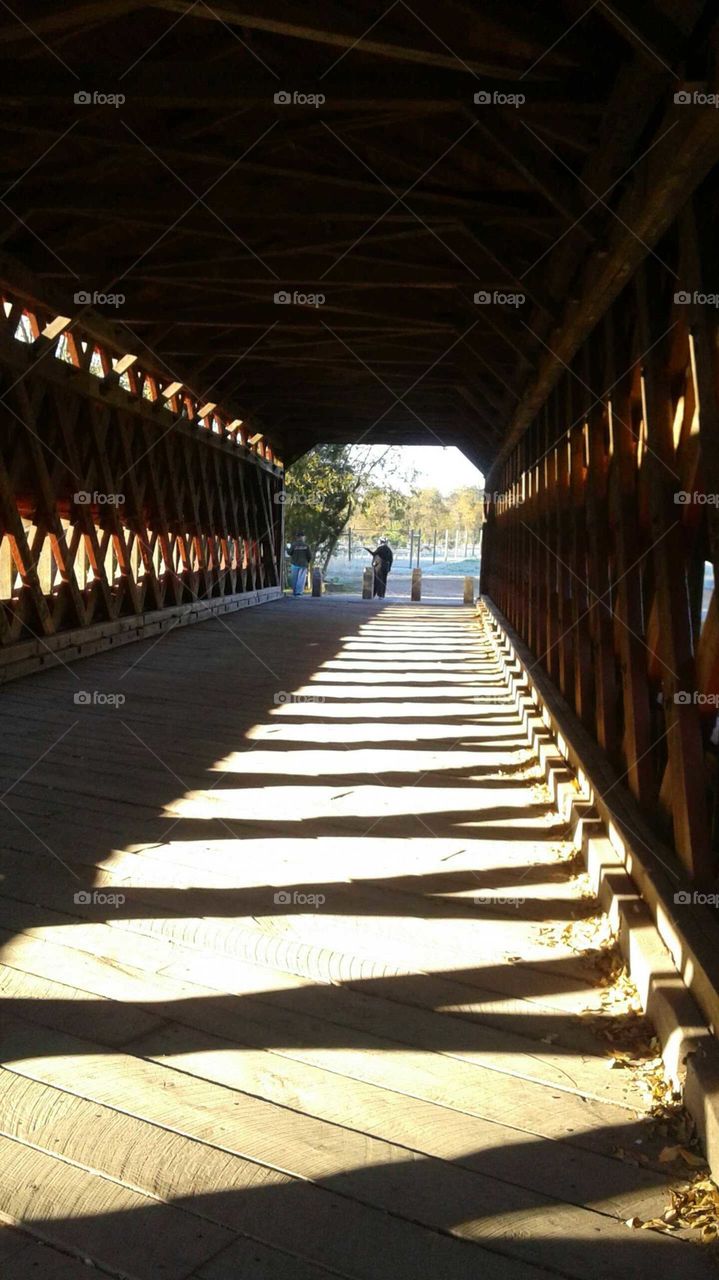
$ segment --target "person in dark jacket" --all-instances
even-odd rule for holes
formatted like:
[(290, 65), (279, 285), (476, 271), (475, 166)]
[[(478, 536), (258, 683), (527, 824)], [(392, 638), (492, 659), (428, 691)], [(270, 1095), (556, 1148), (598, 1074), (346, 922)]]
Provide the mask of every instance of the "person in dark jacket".
[(304, 532), (299, 532), (289, 547), (289, 552), (291, 569), (290, 578), (293, 596), (298, 597), (303, 594), (312, 557), (311, 550), (307, 543)]
[(385, 598), (388, 575), (393, 563), (393, 554), (386, 538), (381, 538), (377, 547), (373, 550), (367, 547), (363, 548), (372, 556), (373, 580), (373, 596)]

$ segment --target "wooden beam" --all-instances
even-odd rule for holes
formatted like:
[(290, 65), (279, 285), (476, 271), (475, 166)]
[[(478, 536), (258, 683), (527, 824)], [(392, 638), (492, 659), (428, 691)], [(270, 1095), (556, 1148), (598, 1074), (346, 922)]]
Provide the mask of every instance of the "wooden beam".
[(672, 814), (677, 851), (691, 879), (707, 886), (713, 882), (713, 862), (707, 813), (700, 718), (694, 695), (697, 686), (686, 585), (684, 538), (674, 501), (678, 478), (674, 475), (673, 408), (664, 355), (667, 343), (660, 289), (655, 270), (643, 268), (638, 282), (639, 340), (642, 353), (646, 436), (648, 449), (649, 489), (660, 650), (667, 731), (666, 742), (671, 772)]
[(484, 137), (565, 219), (576, 224), (583, 235), (592, 242), (596, 237), (596, 215), (590, 212), (591, 196), (584, 197), (582, 189), (555, 160), (548, 149), (544, 149), (508, 108), (480, 105), (466, 111)]
[[(513, 75), (501, 54), (494, 59), (481, 60), (465, 50), (461, 56), (441, 51), (434, 39), (428, 49), (382, 41), (363, 35), (364, 20), (361, 19), (355, 32), (322, 29), (266, 17), (256, 13), (239, 12), (225, 3), (213, 3), (212, 7), (200, 5), (192, 11), (195, 18), (216, 22), (250, 31), (257, 31), (326, 46), (347, 52), (356, 49), (359, 55), (370, 55), (416, 65), (443, 68), (459, 74), (490, 75), (499, 73), (511, 80), (519, 79), (521, 72), (519, 68)], [(152, 0), (153, 7), (183, 15), (188, 12), (184, 0)]]
[(113, 19), (147, 7), (144, 0), (88, 0), (88, 2), (65, 5), (58, 11), (45, 16), (34, 17), (27, 15), (31, 20), (29, 24), (15, 22), (0, 29), (0, 44), (9, 44), (21, 41), (32, 41), (33, 37), (50, 36), (55, 32), (64, 33), (73, 28), (83, 28), (88, 25)]
[(665, 67), (674, 68), (682, 61), (687, 45), (687, 36), (702, 7), (693, 0), (688, 0), (680, 6), (674, 6), (672, 19), (668, 18), (657, 3), (649, 6), (639, 0), (602, 0), (597, 7), (597, 16), (609, 22), (620, 35), (632, 45), (636, 52), (646, 59), (661, 63)]
[(552, 337), (551, 346), (541, 358), (540, 364), (512, 418), (503, 450), (494, 467), (511, 450), (591, 330), (623, 288), (630, 276), (653, 249), (690, 194), (719, 158), (719, 112), (673, 105), (666, 113), (657, 132), (657, 143), (638, 166), (629, 189), (621, 200), (602, 254), (591, 255), (578, 289), (578, 300), (566, 306), (564, 323)]

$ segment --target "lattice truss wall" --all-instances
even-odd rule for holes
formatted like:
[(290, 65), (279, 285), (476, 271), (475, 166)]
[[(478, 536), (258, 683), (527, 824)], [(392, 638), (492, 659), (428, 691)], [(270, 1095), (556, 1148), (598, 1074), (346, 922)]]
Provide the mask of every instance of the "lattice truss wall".
[(0, 285), (3, 306), (0, 344), (0, 653), (31, 637), (48, 637), (95, 623), (279, 585), (282, 548), (282, 467), (265, 442), (249, 436), (242, 422), (228, 420), (215, 405), (202, 404), (189, 390), (131, 355), (96, 339), (80, 320), (72, 323), (14, 296)]
[(526, 434), (490, 479), (482, 584), (614, 764), (622, 785), (628, 785), (659, 836), (670, 839), (691, 878), (711, 880), (717, 867), (717, 740), (719, 700), (719, 608), (712, 582), (718, 572), (719, 434), (717, 356), (719, 316), (713, 227), (699, 231), (702, 204), (699, 196), (592, 332)]

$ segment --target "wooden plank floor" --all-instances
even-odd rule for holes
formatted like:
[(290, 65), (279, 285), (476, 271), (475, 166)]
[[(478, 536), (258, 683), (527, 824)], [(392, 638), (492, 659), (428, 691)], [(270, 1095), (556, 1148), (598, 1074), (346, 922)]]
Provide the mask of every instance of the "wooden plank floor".
[[(707, 1251), (689, 1242), (626, 1227), (625, 1219), (659, 1215), (667, 1204), (666, 1178), (657, 1160), (661, 1140), (634, 1072), (610, 1069), (608, 1050), (585, 1016), (602, 1012), (599, 990), (576, 952), (546, 932), (590, 913), (562, 822), (551, 805), (499, 672), (490, 638), (464, 607), (330, 600), (281, 601), (16, 682), (3, 691), (0, 707), (0, 979), (3, 997), (0, 1122), (0, 1276), (75, 1279), (87, 1259), (104, 1273), (141, 1280), (319, 1280), (323, 1277), (536, 1280), (550, 1274), (585, 1280), (696, 1278), (717, 1274)], [(621, 1157), (635, 1149), (647, 1158), (641, 1168)]]

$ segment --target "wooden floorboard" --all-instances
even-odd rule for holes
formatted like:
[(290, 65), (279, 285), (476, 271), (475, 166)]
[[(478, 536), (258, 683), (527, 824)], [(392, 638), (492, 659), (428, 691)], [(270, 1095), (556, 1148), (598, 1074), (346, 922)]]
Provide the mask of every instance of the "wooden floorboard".
[[(703, 1277), (716, 1273), (708, 1252), (686, 1241), (627, 1229), (625, 1219), (660, 1214), (669, 1197), (647, 1095), (632, 1071), (613, 1071), (606, 1042), (586, 1020), (603, 1010), (593, 975), (560, 931), (595, 910), (575, 872), (565, 825), (543, 789), (525, 732), (501, 682), (492, 645), (468, 609), (441, 606), (362, 605), (327, 599), (292, 601), (228, 617), (13, 683), (0, 701), (0, 787), (4, 824), (0, 861), (0, 989), (3, 1007), (0, 1083), (0, 1220), (22, 1230), (0, 1230), (0, 1276), (73, 1280), (86, 1263), (130, 1280), (287, 1280), (496, 1277), (501, 1280)], [(79, 690), (125, 698), (122, 704), (76, 702)], [(622, 1157), (641, 1146), (644, 1168)]]
[(0, 1275), (3, 1280), (88, 1280), (88, 1265), (84, 1260), (58, 1251), (50, 1246), (38, 1243), (28, 1234), (0, 1222)]
[[(515, 1234), (514, 1252), (528, 1261), (550, 1265), (556, 1256), (556, 1237), (572, 1243), (574, 1267), (584, 1266), (587, 1277), (603, 1274), (602, 1250), (622, 1243), (626, 1229), (613, 1217), (590, 1212), (447, 1163), (425, 1158), (421, 1160), (411, 1151), (339, 1126), (319, 1125), (287, 1107), (281, 1115), (253, 1099), (242, 1099), (243, 1111), (238, 1110), (236, 1097), (232, 1138), (225, 1124), (223, 1151), (150, 1126), (134, 1117), (5, 1072), (0, 1075), (0, 1103), (13, 1117), (13, 1137), (20, 1141), (35, 1141), (47, 1115), (52, 1117), (51, 1150), (62, 1149), (63, 1157), (87, 1170), (97, 1169), (212, 1222), (300, 1252), (308, 1249), (306, 1238), (309, 1220), (324, 1243), (327, 1229), (338, 1216), (347, 1230), (354, 1219), (357, 1231), (404, 1253), (407, 1219), (421, 1226), (426, 1246), (430, 1241), (425, 1227), (452, 1231), (461, 1238), (490, 1245), (505, 1233)], [(218, 1097), (204, 1081), (192, 1085), (197, 1104), (210, 1108)], [(275, 1129), (276, 1150), (283, 1153), (283, 1170), (273, 1168), (266, 1135), (269, 1128)], [(126, 1094), (127, 1106), (142, 1107), (143, 1090), (139, 1081)], [(175, 1127), (180, 1122), (178, 1101), (175, 1115), (165, 1107), (165, 1123)], [(594, 1259), (583, 1257), (587, 1241), (597, 1244)], [(243, 1141), (244, 1153), (229, 1151), (230, 1144)], [(153, 1090), (151, 1070), (146, 1072), (145, 1087)], [(347, 1247), (338, 1235), (337, 1246)]]

